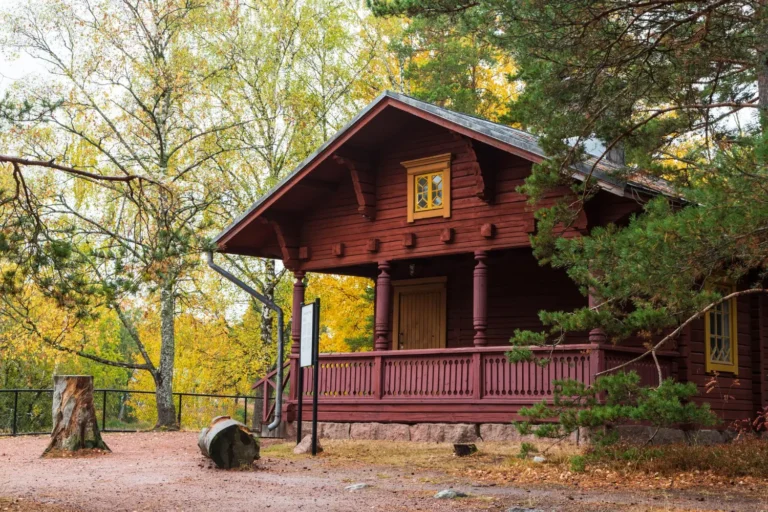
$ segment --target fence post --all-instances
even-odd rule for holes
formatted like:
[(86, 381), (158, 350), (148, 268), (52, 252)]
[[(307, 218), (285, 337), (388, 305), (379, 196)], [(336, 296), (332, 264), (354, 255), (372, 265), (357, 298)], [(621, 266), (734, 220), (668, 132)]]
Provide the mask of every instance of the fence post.
[(178, 409), (177, 416), (177, 421), (179, 428), (181, 428), (182, 408), (182, 398), (183, 394), (179, 393)]
[(12, 436), (16, 436), (17, 434), (17, 417), (18, 395), (18, 390), (14, 391), (14, 402), (12, 428)]
[(244, 397), (244, 423), (249, 430), (251, 429), (248, 426), (248, 396)]
[(106, 388), (103, 392), (102, 414), (102, 431), (105, 431), (106, 418), (107, 398), (107, 392)]

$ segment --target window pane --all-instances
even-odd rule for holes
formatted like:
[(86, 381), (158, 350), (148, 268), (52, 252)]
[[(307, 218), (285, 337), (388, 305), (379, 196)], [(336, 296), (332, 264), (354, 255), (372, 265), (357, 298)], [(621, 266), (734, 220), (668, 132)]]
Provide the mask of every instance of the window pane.
[(431, 193), (432, 205), (434, 207), (438, 207), (442, 206), (443, 185), (442, 174), (436, 174), (432, 176), (432, 195)]
[(428, 176), (417, 176), (416, 179), (416, 210), (428, 209), (429, 185)]
[(720, 361), (724, 363), (731, 363), (731, 348), (730, 339), (724, 338), (721, 342), (721, 346)]
[(731, 338), (732, 317), (731, 319), (731, 303), (727, 302), (719, 305), (711, 310), (708, 317), (709, 323), (709, 338), (707, 341), (709, 345), (709, 360), (714, 363), (727, 365), (733, 363), (733, 341)]

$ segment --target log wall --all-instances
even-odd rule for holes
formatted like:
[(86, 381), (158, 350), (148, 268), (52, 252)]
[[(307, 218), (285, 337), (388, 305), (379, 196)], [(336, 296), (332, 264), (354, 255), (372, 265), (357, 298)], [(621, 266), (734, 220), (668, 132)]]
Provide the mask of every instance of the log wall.
[[(516, 191), (531, 170), (531, 163), (516, 156), (495, 150), (493, 161), (483, 163), (483, 167), (494, 170), (492, 201), (487, 202), (477, 196), (476, 153), (466, 141), (439, 127), (422, 125), (418, 132), (404, 134), (396, 139), (388, 150), (375, 159), (376, 193), (375, 221), (360, 214), (351, 177), (345, 176), (336, 191), (326, 195), (327, 200), (320, 206), (303, 215), (299, 238), (300, 245), (307, 248), (309, 257), (298, 263), (303, 270), (325, 270), (385, 260), (395, 260), (514, 247), (529, 247), (529, 235), (533, 229), (533, 216), (524, 196)], [(401, 162), (443, 153), (452, 153), (451, 178), (451, 218), (436, 217), (407, 222), (406, 171)], [(493, 234), (480, 234), (483, 224), (494, 224)], [(452, 230), (450, 240), (440, 239), (445, 230)], [(564, 236), (574, 236), (578, 232), (572, 228)], [(412, 246), (404, 242), (405, 236), (412, 237)]]

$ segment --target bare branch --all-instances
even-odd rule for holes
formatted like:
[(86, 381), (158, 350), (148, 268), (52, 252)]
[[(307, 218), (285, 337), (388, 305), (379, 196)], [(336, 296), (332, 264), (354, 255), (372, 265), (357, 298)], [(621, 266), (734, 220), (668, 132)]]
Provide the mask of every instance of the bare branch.
[(91, 179), (99, 181), (118, 182), (145, 181), (156, 185), (169, 192), (169, 190), (166, 186), (158, 181), (148, 177), (139, 175), (113, 176), (107, 176), (76, 169), (72, 167), (57, 164), (52, 160), (48, 161), (34, 160), (23, 158), (4, 155), (0, 155), (0, 163), (11, 163), (15, 165), (20, 165), (49, 168), (67, 173), (78, 177)]

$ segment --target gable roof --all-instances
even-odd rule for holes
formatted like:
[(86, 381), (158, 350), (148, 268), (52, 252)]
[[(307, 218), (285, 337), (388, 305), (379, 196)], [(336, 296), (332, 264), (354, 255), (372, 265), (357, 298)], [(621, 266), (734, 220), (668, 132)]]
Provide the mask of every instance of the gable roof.
[[(471, 138), (490, 144), (534, 162), (541, 162), (548, 157), (538, 144), (538, 137), (527, 132), (471, 115), (457, 112), (398, 93), (390, 91), (385, 91), (363, 109), (314, 152), (302, 161), (293, 171), (280, 181), (215, 237), (214, 241), (218, 244), (236, 233), (244, 222), (269, 202), (274, 199), (312, 165), (325, 159), (339, 142), (345, 140), (353, 129), (381, 108), (388, 105), (395, 107), (437, 123)], [(647, 182), (618, 180), (612, 173), (621, 168), (606, 160), (602, 160), (595, 165), (597, 154), (592, 158), (573, 167), (573, 175), (574, 179), (594, 179), (601, 188), (613, 194), (624, 197), (633, 189), (637, 192), (648, 194), (657, 194), (665, 192)]]

